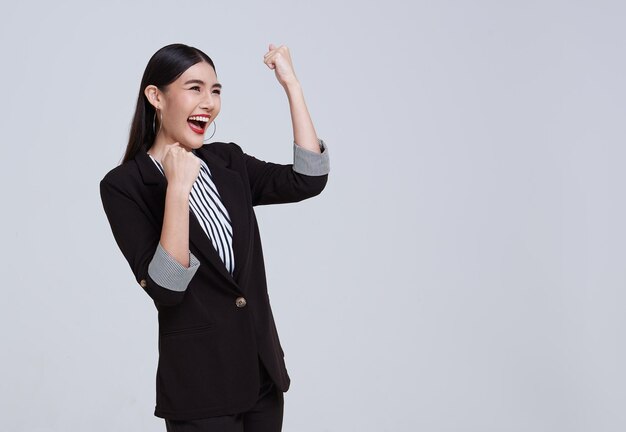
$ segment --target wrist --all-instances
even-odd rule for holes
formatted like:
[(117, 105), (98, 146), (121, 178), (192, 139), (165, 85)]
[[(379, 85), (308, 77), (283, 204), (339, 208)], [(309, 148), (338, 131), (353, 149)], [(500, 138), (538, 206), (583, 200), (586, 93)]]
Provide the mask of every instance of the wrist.
[(188, 199), (189, 193), (190, 195), (191, 190), (190, 188), (180, 184), (172, 183), (168, 183), (166, 192), (168, 196), (178, 197), (186, 199)]
[(287, 82), (282, 85), (284, 89), (288, 94), (301, 91), (301, 86), (298, 80), (292, 80), (294, 81)]

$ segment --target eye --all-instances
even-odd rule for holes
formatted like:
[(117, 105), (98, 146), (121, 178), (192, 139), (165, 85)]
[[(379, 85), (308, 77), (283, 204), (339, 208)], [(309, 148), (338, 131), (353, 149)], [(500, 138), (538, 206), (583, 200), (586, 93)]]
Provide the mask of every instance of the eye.
[(219, 96), (221, 94), (221, 90), (217, 89), (213, 91), (215, 92), (214, 93), (218, 94)]
[(191, 90), (195, 90), (199, 92), (200, 91), (200, 87), (198, 86), (194, 86), (189, 89)]

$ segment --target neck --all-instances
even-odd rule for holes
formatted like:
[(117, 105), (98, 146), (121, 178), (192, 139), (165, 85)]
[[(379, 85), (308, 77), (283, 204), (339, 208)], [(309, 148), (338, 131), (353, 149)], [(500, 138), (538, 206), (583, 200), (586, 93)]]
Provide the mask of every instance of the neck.
[[(148, 151), (148, 155), (149, 154), (161, 164), (167, 150), (167, 145), (175, 142), (169, 138), (163, 135), (165, 134), (159, 133), (156, 138), (153, 144)], [(180, 147), (188, 151), (191, 151), (191, 149), (179, 143)]]

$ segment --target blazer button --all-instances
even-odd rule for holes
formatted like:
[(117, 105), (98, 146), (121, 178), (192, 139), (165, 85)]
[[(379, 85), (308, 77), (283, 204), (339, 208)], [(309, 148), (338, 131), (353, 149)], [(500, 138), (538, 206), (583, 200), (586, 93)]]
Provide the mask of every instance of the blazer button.
[(243, 297), (238, 297), (236, 300), (236, 306), (239, 308), (243, 308), (247, 303), (245, 298)]
[(143, 278), (140, 282), (140, 286), (143, 288), (146, 288), (147, 284), (146, 280), (144, 279)]

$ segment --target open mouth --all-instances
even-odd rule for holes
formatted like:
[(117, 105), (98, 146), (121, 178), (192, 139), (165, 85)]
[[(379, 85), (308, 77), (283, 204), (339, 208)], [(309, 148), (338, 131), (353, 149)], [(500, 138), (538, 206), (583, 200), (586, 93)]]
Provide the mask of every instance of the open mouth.
[(204, 134), (209, 121), (211, 117), (202, 115), (203, 116), (193, 116), (189, 117), (187, 121), (189, 126), (195, 133), (200, 134)]

